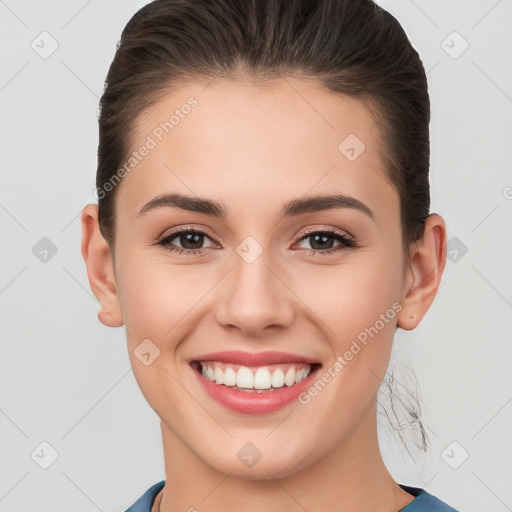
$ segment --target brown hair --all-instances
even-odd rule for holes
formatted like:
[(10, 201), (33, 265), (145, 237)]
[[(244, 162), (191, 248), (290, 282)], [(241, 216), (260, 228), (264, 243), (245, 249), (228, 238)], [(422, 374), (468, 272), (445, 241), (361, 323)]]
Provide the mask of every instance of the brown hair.
[(426, 76), (421, 60), (398, 21), (388, 12), (370, 0), (155, 0), (142, 7), (130, 20), (123, 31), (107, 75), (100, 103), (98, 160), (96, 183), (99, 208), (99, 223), (102, 235), (113, 246), (115, 230), (115, 199), (117, 187), (106, 193), (106, 185), (127, 158), (135, 124), (139, 116), (173, 88), (188, 81), (220, 77), (235, 80), (243, 75), (263, 80), (294, 75), (317, 82), (330, 90), (361, 100), (375, 116), (383, 146), (382, 156), (389, 180), (399, 194), (403, 246), (406, 260), (409, 256), (408, 245), (422, 237), (430, 208), (429, 173), (430, 144), (429, 139), (430, 105)]
[(375, 113), (385, 148), (383, 155), (390, 182), (396, 187), (400, 198), (402, 236), (404, 248), (421, 237), (430, 206), (429, 181), (428, 177), (430, 150), (429, 138), (430, 104), (425, 73), (421, 60), (398, 21), (389, 13), (369, 0), (156, 0), (142, 7), (130, 20), (123, 31), (107, 75), (100, 103), (97, 183), (100, 230), (109, 244), (113, 244), (115, 227), (115, 186), (107, 194), (105, 185), (126, 159), (130, 151), (130, 131), (141, 114), (177, 85), (193, 79), (221, 77), (237, 79), (242, 68), (245, 73), (261, 79), (298, 75), (313, 79), (327, 88), (364, 101)]

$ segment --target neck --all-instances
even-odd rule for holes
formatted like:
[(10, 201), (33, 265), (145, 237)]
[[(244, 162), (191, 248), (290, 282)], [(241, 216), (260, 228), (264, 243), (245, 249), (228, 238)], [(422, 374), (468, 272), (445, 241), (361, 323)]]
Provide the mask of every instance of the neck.
[(298, 511), (322, 511), (326, 509), (347, 512), (359, 512), (364, 509), (379, 512), (398, 511), (412, 501), (413, 497), (402, 489), (394, 482), (381, 457), (376, 430), (376, 405), (374, 404), (348, 438), (343, 439), (334, 449), (302, 470), (282, 478), (274, 478), (267, 472), (268, 478), (258, 480), (243, 478), (219, 472), (199, 458), (162, 422), (166, 482), (160, 504), (160, 512), (170, 512), (189, 510), (216, 512), (239, 509), (245, 512), (279, 512), (283, 510)]

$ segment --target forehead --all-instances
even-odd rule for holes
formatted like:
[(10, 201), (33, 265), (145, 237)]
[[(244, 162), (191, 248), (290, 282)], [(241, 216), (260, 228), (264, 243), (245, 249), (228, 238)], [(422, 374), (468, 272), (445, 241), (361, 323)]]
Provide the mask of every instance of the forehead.
[(396, 192), (388, 181), (381, 156), (383, 150), (378, 126), (370, 110), (357, 99), (329, 91), (314, 83), (289, 77), (259, 84), (244, 81), (229, 81), (216, 79), (211, 82), (184, 84), (173, 90), (140, 116), (131, 134), (130, 147), (135, 152), (144, 146), (151, 147), (126, 176), (121, 188), (126, 201), (140, 208), (146, 201), (159, 194), (176, 191), (203, 197), (212, 197), (226, 204), (254, 210), (255, 201), (275, 201), (276, 209), (282, 205), (283, 195), (294, 197), (303, 195), (331, 193), (335, 190), (355, 197), (378, 208), (379, 203), (397, 200)]

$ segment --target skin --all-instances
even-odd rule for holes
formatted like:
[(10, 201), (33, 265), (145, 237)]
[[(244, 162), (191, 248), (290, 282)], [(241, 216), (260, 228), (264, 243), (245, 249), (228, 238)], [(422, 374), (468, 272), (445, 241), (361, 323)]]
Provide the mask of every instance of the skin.
[[(446, 226), (439, 214), (429, 215), (423, 238), (409, 247), (410, 263), (403, 258), (398, 194), (385, 176), (378, 128), (372, 115), (359, 101), (333, 93), (300, 78), (284, 78), (262, 85), (240, 79), (181, 85), (140, 118), (132, 134), (132, 148), (139, 148), (154, 128), (193, 95), (199, 103), (123, 180), (117, 190), (115, 244), (111, 249), (99, 232), (96, 205), (88, 204), (82, 211), (82, 252), (93, 292), (101, 304), (98, 319), (107, 326), (125, 325), (132, 369), (143, 394), (161, 420), (166, 480), (160, 511), (167, 512), (188, 510), (299, 511), (327, 510), (393, 512), (407, 505), (414, 497), (399, 488), (383, 463), (377, 441), (376, 394), (386, 371), (397, 326), (409, 331), (417, 326), (435, 298), (446, 261)], [(329, 368), (350, 346), (359, 333), (376, 322), (396, 301), (402, 308), (308, 405), (294, 403), (274, 413), (248, 416), (225, 409), (204, 392), (186, 360), (204, 352), (241, 349), (248, 352), (275, 350), (311, 357)], [(354, 208), (339, 208), (280, 219), (279, 211), (289, 199), (334, 192), (355, 197), (374, 211), (375, 220)], [(171, 191), (222, 202), (228, 214), (222, 219), (165, 205), (138, 216), (140, 209), (154, 197)], [(206, 233), (203, 244), (189, 245), (179, 236), (172, 241), (174, 247), (203, 247), (206, 252), (197, 257), (174, 253), (155, 243), (172, 229), (190, 226)], [(355, 239), (360, 247), (321, 255), (322, 250), (344, 247), (334, 238), (323, 249), (302, 233), (306, 229), (336, 229)], [(351, 162), (337, 149), (340, 142), (353, 132), (367, 147), (356, 160)], [(255, 238), (264, 252), (249, 264), (235, 250), (248, 235)], [(142, 340), (150, 338), (161, 354), (147, 367), (133, 353)], [(253, 443), (263, 455), (253, 467), (245, 467), (236, 454), (247, 442)], [(312, 257), (307, 251), (320, 247)]]

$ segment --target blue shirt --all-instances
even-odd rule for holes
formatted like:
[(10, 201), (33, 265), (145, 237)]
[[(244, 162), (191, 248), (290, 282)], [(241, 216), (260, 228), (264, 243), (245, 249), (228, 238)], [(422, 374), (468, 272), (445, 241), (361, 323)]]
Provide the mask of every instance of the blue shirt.
[[(459, 512), (423, 489), (399, 484), (401, 488), (415, 497), (407, 506), (397, 512)], [(149, 488), (126, 512), (150, 512), (155, 499), (158, 493), (164, 486), (165, 479)]]

